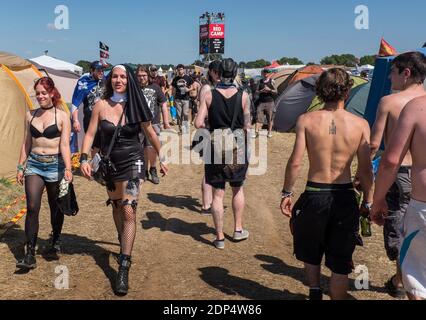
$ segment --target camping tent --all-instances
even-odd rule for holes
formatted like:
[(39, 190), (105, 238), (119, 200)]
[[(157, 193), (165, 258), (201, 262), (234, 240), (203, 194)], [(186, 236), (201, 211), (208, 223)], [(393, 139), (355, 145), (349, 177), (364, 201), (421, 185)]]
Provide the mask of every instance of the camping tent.
[(70, 71), (76, 73), (81, 76), (83, 73), (83, 68), (81, 67), (68, 62), (64, 61), (51, 57), (47, 55), (44, 55), (39, 57), (33, 58), (31, 58), (30, 61), (36, 63), (41, 66), (49, 68), (56, 70), (65, 71)]
[(294, 74), (296, 70), (297, 69), (284, 69), (278, 72), (271, 75), (271, 79), (273, 79), (278, 89), (278, 94), (282, 93), (282, 87), (280, 92), (280, 90), (279, 90), (281, 85), (287, 80), (287, 78)]
[(298, 81), (287, 89), (280, 97), (276, 105), (276, 112), (274, 124), (276, 130), (282, 132), (287, 132), (293, 128), (294, 128), (298, 118), (307, 111), (307, 107), (311, 104), (316, 94), (315, 91), (315, 85), (316, 81), (319, 77), (319, 74)]
[(0, 128), (1, 132), (0, 137), (0, 177), (12, 178), (16, 172), (16, 166), (18, 162), (22, 143), (24, 139), (25, 127), (25, 114), (29, 109), (33, 109), (36, 105), (35, 93), (33, 89), (34, 81), (43, 75), (29, 62), (17, 56), (4, 52), (0, 52), (0, 94), (2, 98), (0, 102)]
[[(310, 77), (304, 78), (289, 86), (281, 95), (277, 100), (276, 109), (276, 113), (274, 123), (276, 130), (283, 132), (287, 132), (294, 128), (299, 117), (304, 113), (318, 110), (322, 108), (324, 104), (319, 99), (316, 95), (315, 84), (321, 73), (318, 73)], [(351, 98), (355, 96), (357, 87), (366, 83), (366, 81), (358, 77), (351, 77), (354, 81), (353, 89), (351, 92)], [(365, 98), (364, 101), (358, 100), (354, 100), (354, 105), (357, 101), (364, 104), (363, 108), (360, 105), (359, 109), (364, 108), (365, 110), (366, 100)]]
[(365, 112), (367, 105), (369, 94), (371, 87), (371, 82), (367, 82), (367, 83), (361, 85), (353, 89), (349, 98), (346, 104), (346, 110), (350, 112), (363, 118), (365, 114)]
[[(15, 175), (21, 147), (24, 138), (25, 130), (25, 115), (28, 110), (32, 110), (38, 107), (33, 87), (36, 80), (45, 75), (41, 72), (30, 62), (12, 54), (4, 52), (0, 52), (0, 94), (2, 98), (0, 102), (0, 128), (1, 132), (0, 137), (0, 177), (11, 178)], [(62, 101), (63, 108), (68, 111), (64, 101)]]
[(277, 61), (273, 61), (273, 63), (271, 65), (264, 67), (264, 70), (266, 70), (270, 72), (278, 72), (281, 67), (282, 67)]
[(66, 104), (72, 104), (72, 98), (75, 87), (80, 77), (78, 74), (68, 71), (60, 71), (53, 69), (41, 66), (35, 63), (34, 62), (34, 66), (38, 68), (38, 69), (43, 75), (48, 76), (52, 78), (62, 97)]
[(321, 74), (324, 70), (323, 68), (317, 65), (310, 65), (312, 66), (307, 66), (296, 70), (283, 81), (278, 85), (277, 83), (278, 93), (278, 95), (281, 95), (288, 87), (297, 82), (301, 80), (312, 76), (317, 74)]

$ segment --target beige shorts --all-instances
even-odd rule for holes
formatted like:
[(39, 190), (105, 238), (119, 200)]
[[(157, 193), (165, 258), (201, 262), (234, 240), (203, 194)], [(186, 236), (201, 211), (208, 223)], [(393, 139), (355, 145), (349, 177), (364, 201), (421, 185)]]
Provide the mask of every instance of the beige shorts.
[(264, 123), (265, 121), (265, 113), (266, 111), (268, 121), (272, 121), (274, 108), (275, 106), (274, 102), (269, 102), (267, 103), (260, 103), (257, 108), (257, 123)]

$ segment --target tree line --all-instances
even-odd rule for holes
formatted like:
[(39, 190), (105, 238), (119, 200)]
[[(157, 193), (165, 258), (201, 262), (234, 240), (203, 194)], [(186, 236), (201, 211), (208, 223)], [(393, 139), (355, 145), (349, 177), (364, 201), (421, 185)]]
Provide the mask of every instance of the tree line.
[[(352, 54), (342, 54), (340, 55), (332, 55), (324, 57), (320, 60), (320, 64), (325, 65), (337, 65), (349, 67), (354, 67), (357, 65), (367, 65), (365, 64), (375, 65), (376, 55), (368, 55), (358, 58)], [(249, 69), (263, 68), (271, 65), (271, 61), (263, 59), (258, 59), (258, 60), (246, 62), (244, 61), (239, 62), (239, 67)], [(312, 65), (316, 63), (312, 62), (305, 63), (297, 57), (283, 57), (276, 61), (281, 65), (287, 65), (285, 64), (294, 65)], [(82, 67), (85, 73), (90, 72), (90, 61), (81, 60), (76, 64)], [(165, 71), (175, 67), (175, 66), (171, 64), (159, 65), (156, 67), (164, 69)], [(205, 66), (206, 62), (204, 59), (194, 61), (193, 65), (201, 66)], [(211, 55), (210, 60), (221, 59), (223, 55)], [(138, 65), (130, 63), (129, 65), (135, 68)], [(143, 64), (148, 67), (152, 64)]]

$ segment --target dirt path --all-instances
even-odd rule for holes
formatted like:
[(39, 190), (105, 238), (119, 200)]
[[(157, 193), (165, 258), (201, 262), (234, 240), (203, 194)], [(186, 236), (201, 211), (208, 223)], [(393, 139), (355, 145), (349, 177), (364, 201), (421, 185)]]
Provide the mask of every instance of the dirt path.
[[(290, 155), (295, 136), (286, 134), (278, 134), (269, 142), (268, 155), (268, 171), (266, 175), (249, 177), (246, 186), (246, 202), (245, 225), (252, 235), (248, 241), (236, 244), (231, 241), (226, 241), (226, 251), (217, 251), (210, 243), (215, 238), (212, 218), (200, 216), (200, 185), (203, 172), (202, 166), (172, 166), (170, 175), (157, 187), (149, 183), (144, 185), (141, 203), (138, 213), (138, 229), (130, 278), (131, 289), (127, 299), (182, 299), (186, 300), (209, 299), (306, 299), (306, 290), (302, 265), (292, 257), (292, 245), (287, 219), (283, 218), (278, 209), (285, 165)], [(50, 261), (41, 255), (37, 256), (38, 268), (28, 274), (15, 274), (15, 261), (23, 255), (23, 221), (0, 239), (0, 299), (116, 299), (111, 288), (118, 267), (114, 256), (119, 250), (118, 243), (110, 209), (105, 206), (106, 195), (104, 190), (94, 183), (88, 183), (77, 176), (76, 187), (81, 211), (77, 217), (66, 218), (63, 239), (65, 252), (58, 261)], [(383, 248), (381, 230), (374, 227), (374, 236), (366, 241), (365, 247), (356, 249), (355, 265), (366, 265), (369, 269), (371, 284), (369, 291), (356, 291), (352, 283), (351, 296), (355, 299), (391, 299), (383, 290), (383, 283), (392, 275), (393, 266), (387, 259)], [(47, 205), (44, 201), (42, 209), (39, 238), (40, 249), (46, 245), (50, 231)], [(58, 274), (54, 270), (59, 266), (66, 266), (69, 272), (69, 290), (58, 290), (53, 286)], [(225, 233), (232, 237), (233, 221), (230, 193), (228, 189), (226, 200)], [(300, 179), (297, 185), (298, 194), (302, 191), (306, 180)], [(324, 287), (330, 274), (324, 270)], [(306, 176), (307, 164), (306, 160), (302, 175)]]

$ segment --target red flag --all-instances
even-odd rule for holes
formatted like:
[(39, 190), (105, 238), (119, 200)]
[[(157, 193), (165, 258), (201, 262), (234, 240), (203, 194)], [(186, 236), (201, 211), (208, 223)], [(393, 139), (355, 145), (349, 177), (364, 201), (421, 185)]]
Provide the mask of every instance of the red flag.
[(395, 48), (392, 46), (382, 38), (381, 40), (381, 44), (379, 54), (380, 57), (396, 56), (398, 54)]

